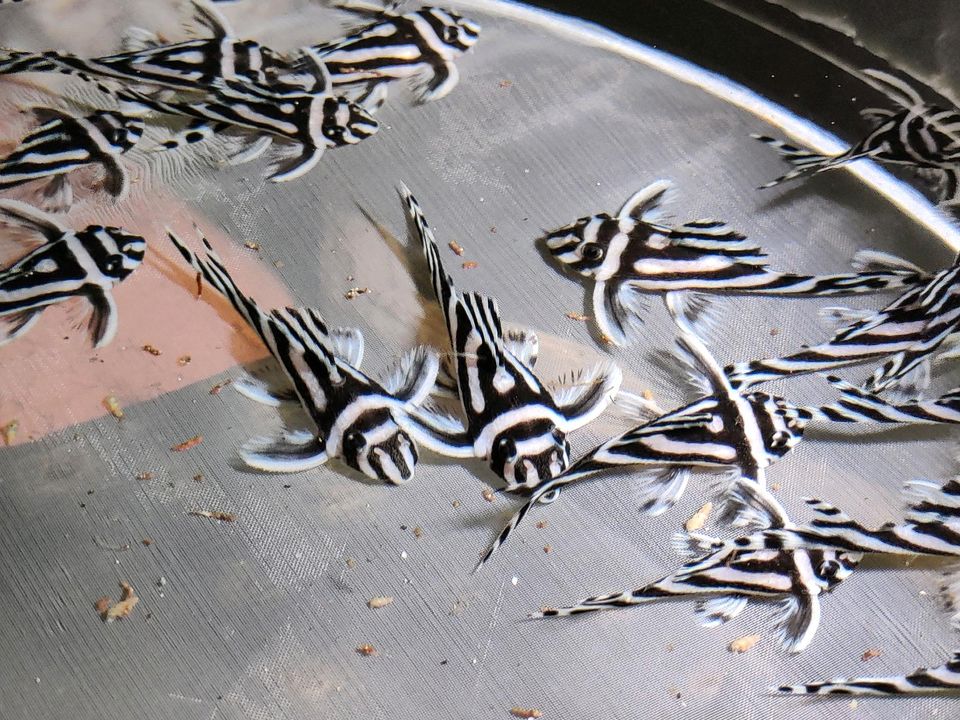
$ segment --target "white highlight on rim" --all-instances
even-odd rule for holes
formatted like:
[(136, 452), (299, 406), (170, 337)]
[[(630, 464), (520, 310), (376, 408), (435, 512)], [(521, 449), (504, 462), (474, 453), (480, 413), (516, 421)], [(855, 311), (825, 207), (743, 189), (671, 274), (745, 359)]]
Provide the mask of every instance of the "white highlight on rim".
[[(833, 134), (736, 82), (688, 61), (623, 36), (589, 21), (523, 5), (512, 0), (464, 0), (457, 5), (539, 26), (563, 37), (604, 49), (648, 66), (684, 83), (698, 88), (754, 115), (781, 130), (794, 141), (821, 154), (837, 154), (847, 149), (847, 145)], [(960, 228), (916, 189), (895, 177), (871, 160), (860, 160), (846, 166), (847, 170), (888, 200), (896, 207), (955, 250), (960, 250)]]

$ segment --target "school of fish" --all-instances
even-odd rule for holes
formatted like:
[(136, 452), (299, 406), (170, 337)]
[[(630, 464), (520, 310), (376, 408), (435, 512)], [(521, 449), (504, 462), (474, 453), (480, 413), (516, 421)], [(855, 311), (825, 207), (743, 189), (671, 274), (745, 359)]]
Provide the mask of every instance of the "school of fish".
[[(733, 620), (754, 604), (777, 603), (776, 636), (784, 650), (798, 654), (815, 642), (823, 603), (871, 555), (928, 556), (946, 562), (960, 557), (960, 480), (903, 479), (908, 512), (881, 525), (866, 524), (819, 497), (804, 500), (812, 520), (795, 522), (767, 484), (765, 471), (799, 444), (809, 426), (959, 425), (960, 388), (926, 398), (936, 362), (960, 356), (960, 256), (949, 268), (925, 268), (885, 252), (864, 248), (852, 258), (850, 271), (819, 275), (772, 265), (760, 244), (716, 218), (671, 222), (664, 212), (676, 193), (670, 181), (654, 180), (631, 194), (615, 214), (600, 211), (545, 231), (535, 244), (546, 260), (585, 283), (595, 339), (605, 348), (635, 346), (658, 294), (677, 332), (673, 357), (692, 389), (689, 400), (671, 411), (623, 387), (623, 373), (612, 360), (569, 374), (557, 385), (536, 374), (540, 343), (533, 328), (504, 328), (499, 301), (481, 291), (458, 290), (419, 201), (399, 177), (394, 180), (416, 261), (409, 271), (430, 283), (423, 303), (437, 305), (447, 336), (400, 354), (391, 371), (376, 379), (362, 370), (365, 337), (359, 328), (331, 327), (317, 308), (291, 307), (265, 310), (240, 289), (210, 242), (201, 235), (202, 254), (171, 231), (167, 239), (199, 285), (221, 294), (269, 352), (283, 379), (278, 385), (248, 378), (231, 383), (239, 393), (258, 403), (299, 413), (302, 427), (242, 444), (238, 455), (252, 470), (297, 474), (337, 461), (375, 481), (401, 486), (412, 479), (423, 450), (455, 461), (478, 459), (489, 469), (483, 482), (526, 496), (483, 554), (475, 572), (490, 562), (525, 518), (575, 486), (603, 489), (609, 475), (628, 471), (648, 515), (666, 513), (685, 492), (694, 473), (713, 475), (722, 510), (718, 519), (738, 532), (730, 539), (692, 529), (667, 540), (685, 559), (677, 569), (622, 590), (531, 613), (531, 617), (552, 618), (665, 601), (692, 601), (700, 622), (710, 628)], [(167, 135), (148, 152), (173, 153), (215, 138), (231, 146), (226, 163), (252, 163), (272, 153), (263, 178), (281, 184), (308, 174), (330, 150), (361, 144), (374, 154), (377, 118), (394, 82), (408, 81), (417, 104), (446, 99), (461, 80), (456, 62), (476, 46), (481, 25), (446, 8), (344, 5), (356, 24), (343, 36), (282, 52), (237, 33), (217, 6), (234, 0), (185, 0), (191, 36), (173, 42), (143, 27), (125, 30), (117, 53), (89, 58), (61, 50), (0, 49), (0, 74), (57, 73), (87, 84), (108, 108), (30, 107), (33, 126), (0, 162), (0, 222), (8, 235), (37, 241), (0, 274), (0, 347), (27, 333), (47, 307), (78, 298), (89, 304), (88, 332), (95, 348), (111, 343), (121, 316), (112, 291), (144, 262), (146, 238), (113, 226), (72, 227), (58, 217), (85, 196), (82, 178), (93, 174), (112, 203), (123, 203), (131, 185), (129, 159), (154, 125)], [(863, 70), (863, 78), (889, 97), (894, 107), (864, 109), (870, 132), (841, 154), (825, 156), (763, 134), (754, 137), (780, 154), (793, 168), (761, 188), (812, 176), (864, 159), (905, 166), (934, 181), (935, 202), (947, 210), (960, 206), (960, 110), (929, 103), (908, 82), (887, 72)], [(706, 339), (716, 319), (716, 296), (814, 297), (891, 294), (875, 310), (825, 309), (836, 330), (828, 339), (779, 357), (748, 359), (723, 366)], [(960, 650), (945, 662), (894, 677), (862, 677), (781, 685), (775, 694), (899, 695), (960, 692)], [(613, 405), (635, 425), (574, 458), (569, 438)], [(818, 373), (832, 401), (809, 405), (757, 388), (764, 383)], [(942, 591), (951, 607), (960, 607), (960, 575), (946, 565)], [(831, 374), (851, 365), (867, 373), (858, 385)]]

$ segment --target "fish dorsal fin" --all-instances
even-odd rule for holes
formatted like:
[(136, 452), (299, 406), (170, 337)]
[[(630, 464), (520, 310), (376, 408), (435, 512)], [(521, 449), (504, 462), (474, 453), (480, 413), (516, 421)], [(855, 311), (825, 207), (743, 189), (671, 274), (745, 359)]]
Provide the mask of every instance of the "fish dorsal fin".
[(666, 306), (680, 333), (677, 339), (677, 356), (689, 368), (691, 381), (701, 390), (709, 389), (709, 394), (721, 394), (726, 395), (734, 392), (722, 368), (697, 333), (689, 317), (689, 298), (685, 292), (668, 292), (665, 297)]
[(886, 72), (875, 69), (864, 69), (863, 73), (874, 82), (869, 83), (889, 97), (894, 102), (904, 108), (916, 107), (923, 104), (923, 100), (914, 87), (903, 80)]
[(632, 420), (647, 423), (664, 414), (663, 409), (653, 400), (632, 392), (621, 390), (614, 399), (614, 403), (624, 416)]
[[(723, 221), (711, 218), (702, 218), (679, 225), (670, 232), (669, 239), (672, 245), (692, 248), (715, 252), (736, 252), (740, 260), (754, 264), (763, 264), (765, 256), (759, 245), (740, 232), (735, 230)], [(753, 252), (753, 256), (740, 254)]]
[(216, 39), (222, 39), (233, 36), (234, 34), (225, 16), (207, 0), (189, 0), (185, 7), (189, 14), (184, 23), (184, 28), (189, 34), (194, 35), (197, 28), (205, 29)]
[(852, 520), (846, 513), (839, 508), (818, 498), (808, 497), (803, 500), (814, 513), (814, 517), (811, 521), (810, 525), (824, 527), (822, 526), (843, 525), (848, 523)]
[(730, 522), (733, 526), (754, 529), (783, 528), (791, 524), (785, 509), (771, 493), (755, 482), (741, 477), (733, 481), (730, 485), (719, 516)]
[(418, 405), (428, 397), (434, 385), (439, 367), (439, 361), (435, 353), (424, 346), (419, 346), (404, 354), (397, 362), (388, 375), (384, 378), (383, 385), (388, 392), (399, 400), (412, 405)]
[(348, 327), (337, 327), (330, 332), (330, 339), (335, 355), (348, 364), (355, 368), (359, 368), (362, 362), (364, 351), (364, 338), (359, 329)]
[(137, 26), (131, 26), (122, 31), (120, 43), (123, 53), (137, 53), (156, 48), (162, 45), (158, 36), (155, 32)]
[(662, 206), (669, 201), (673, 193), (673, 184), (667, 180), (657, 180), (636, 192), (625, 201), (618, 212), (617, 217), (622, 218), (630, 217), (637, 220), (651, 221), (659, 218)]
[(741, 595), (723, 595), (703, 600), (698, 602), (695, 612), (703, 627), (715, 627), (723, 624), (733, 619), (743, 612), (747, 605), (748, 597)]
[(535, 366), (538, 357), (539, 347), (539, 340), (537, 335), (533, 330), (523, 329), (511, 329), (506, 331), (503, 341), (504, 347), (518, 360), (531, 369)]
[(903, 258), (893, 254), (873, 249), (861, 249), (856, 252), (851, 261), (852, 268), (858, 272), (893, 272), (916, 273), (928, 279), (930, 275), (927, 271), (915, 264)]
[(908, 507), (906, 517), (908, 521), (917, 523), (942, 522), (949, 524), (955, 524), (960, 522), (960, 480), (954, 478), (942, 484), (925, 480), (916, 480), (905, 483), (904, 488), (904, 494), (908, 502)]
[(44, 212), (29, 204), (13, 200), (0, 200), (0, 221), (4, 221), (34, 230), (43, 235), (50, 242), (54, 242), (69, 231), (49, 214)]

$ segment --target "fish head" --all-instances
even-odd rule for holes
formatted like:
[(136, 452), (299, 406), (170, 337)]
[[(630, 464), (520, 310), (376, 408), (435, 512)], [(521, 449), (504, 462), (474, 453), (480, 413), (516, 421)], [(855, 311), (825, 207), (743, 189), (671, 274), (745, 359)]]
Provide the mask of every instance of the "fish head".
[(77, 234), (81, 242), (87, 247), (102, 273), (113, 280), (122, 281), (140, 265), (146, 252), (146, 242), (144, 238), (117, 227), (106, 227), (94, 225)]
[(816, 570), (818, 577), (827, 591), (831, 590), (844, 580), (848, 578), (857, 567), (862, 558), (862, 554), (854, 552), (841, 552), (830, 550), (829, 551), (811, 552), (811, 559)]
[(608, 214), (582, 217), (565, 226), (546, 233), (541, 240), (550, 256), (559, 263), (569, 266), (570, 270), (586, 277), (595, 277), (600, 271), (606, 258), (612, 234), (600, 232), (600, 228), (607, 222), (616, 222)]
[[(326, 96), (319, 102), (315, 103), (311, 111), (315, 115), (311, 119), (312, 134), (318, 146), (337, 147), (356, 144), (376, 133), (379, 128), (379, 124), (372, 114), (359, 105), (343, 97)], [(322, 138), (317, 136), (317, 127)]]
[(435, 8), (426, 8), (419, 13), (434, 29), (438, 38), (443, 42), (445, 47), (453, 54), (459, 55), (465, 53), (475, 45), (479, 38), (481, 27), (478, 23), (449, 10)]
[(812, 418), (809, 411), (793, 404), (783, 398), (755, 391), (748, 396), (748, 400), (755, 411), (756, 415), (767, 419), (766, 428), (768, 432), (767, 449), (778, 457), (782, 457), (802, 440), (806, 427)]
[(494, 473), (506, 481), (508, 489), (519, 487), (533, 488), (543, 482), (561, 474), (570, 465), (571, 447), (564, 434), (552, 422), (541, 420), (528, 423), (523, 427), (513, 426), (496, 437), (491, 448), (489, 464)]
[(383, 407), (364, 411), (344, 431), (341, 440), (340, 455), (346, 464), (372, 479), (399, 485), (407, 483), (413, 476), (418, 457), (416, 446), (410, 437), (399, 427), (388, 408)]

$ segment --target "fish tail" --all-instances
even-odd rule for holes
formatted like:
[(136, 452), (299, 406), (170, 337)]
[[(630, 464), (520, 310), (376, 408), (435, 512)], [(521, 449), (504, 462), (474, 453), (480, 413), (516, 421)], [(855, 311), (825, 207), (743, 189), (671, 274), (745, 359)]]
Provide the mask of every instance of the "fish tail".
[(837, 157), (829, 156), (804, 150), (782, 140), (762, 135), (752, 135), (751, 137), (773, 148), (790, 163), (794, 165), (794, 169), (783, 175), (760, 186), (760, 188), (768, 188), (810, 173), (826, 169), (837, 162)]
[(658, 590), (653, 586), (646, 586), (638, 589), (617, 592), (587, 598), (573, 605), (556, 608), (544, 608), (528, 616), (532, 618), (545, 617), (562, 617), (618, 608), (636, 606), (664, 596), (664, 593)]

